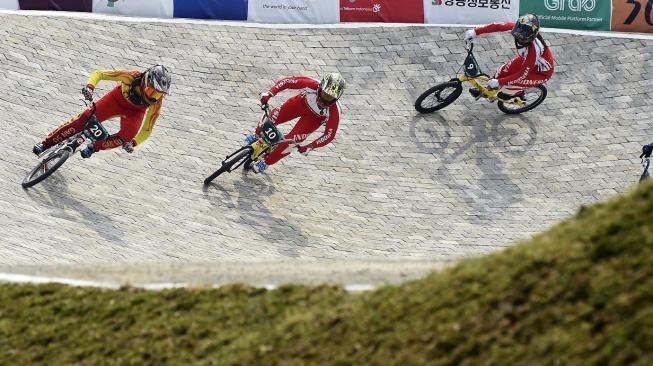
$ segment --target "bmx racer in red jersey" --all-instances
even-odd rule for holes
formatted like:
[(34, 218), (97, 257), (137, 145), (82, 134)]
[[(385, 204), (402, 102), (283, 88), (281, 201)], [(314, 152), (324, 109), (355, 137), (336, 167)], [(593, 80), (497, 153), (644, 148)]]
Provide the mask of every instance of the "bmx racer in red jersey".
[[(271, 110), (270, 120), (277, 125), (299, 118), (296, 124), (286, 136), (286, 139), (292, 139), (294, 143), (287, 142), (277, 145), (271, 153), (264, 160), (252, 165), (252, 169), (257, 173), (265, 171), (267, 167), (276, 163), (283, 158), (289, 155), (295, 146), (300, 153), (306, 155), (312, 150), (326, 146), (334, 139), (339, 125), (341, 112), (337, 102), (342, 95), (346, 86), (344, 78), (338, 73), (332, 73), (325, 76), (321, 81), (306, 76), (293, 76), (280, 79), (266, 92), (261, 95), (261, 104), (265, 106), (272, 97), (285, 90), (290, 89), (300, 90), (298, 94), (290, 98), (279, 107)], [(325, 126), (324, 133), (320, 137), (308, 144), (302, 144), (307, 137), (322, 126)], [(247, 136), (244, 144), (249, 145), (258, 139), (260, 126), (255, 133)]]
[[(554, 56), (539, 32), (541, 23), (535, 14), (527, 14), (520, 17), (517, 22), (494, 23), (466, 31), (464, 35), (465, 40), (468, 41), (480, 35), (494, 32), (511, 31), (517, 50), (518, 56), (499, 67), (493, 79), (489, 80), (488, 84), (492, 89), (501, 88), (499, 97), (505, 99), (515, 96), (523, 95), (523, 90), (546, 83), (552, 77), (554, 70)], [(479, 98), (481, 94), (478, 89), (473, 88), (469, 91), (474, 97)]]

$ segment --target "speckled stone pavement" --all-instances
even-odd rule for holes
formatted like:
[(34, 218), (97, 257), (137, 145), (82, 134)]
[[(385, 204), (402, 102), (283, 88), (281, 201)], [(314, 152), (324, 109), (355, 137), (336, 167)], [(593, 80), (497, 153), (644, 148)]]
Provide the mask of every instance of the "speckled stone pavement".
[[(462, 257), (478, 255), (507, 247), (573, 214), (579, 205), (607, 198), (634, 185), (640, 173), (637, 156), (642, 144), (653, 141), (653, 41), (546, 33), (558, 63), (547, 100), (534, 111), (516, 117), (504, 115), (491, 103), (474, 101), (466, 92), (457, 102), (436, 114), (419, 116), (412, 105), (422, 90), (454, 76), (465, 55), (460, 28), (412, 27), (378, 27), (354, 29), (269, 29), (210, 24), (149, 23), (1, 14), (0, 90), (0, 184), (0, 271), (136, 282), (177, 281), (215, 283), (242, 281), (253, 283), (302, 282), (378, 283), (404, 281)], [(52, 129), (83, 109), (79, 91), (91, 71), (98, 68), (143, 68), (156, 63), (164, 63), (173, 71), (173, 88), (151, 138), (131, 155), (120, 150), (98, 153), (87, 161), (75, 156), (47, 181), (25, 191), (19, 184), (36, 160), (29, 150)], [(256, 97), (282, 75), (304, 74), (315, 77), (337, 69), (350, 83), (342, 102), (343, 118), (334, 144), (304, 157), (296, 153), (261, 175), (237, 172), (219, 177), (212, 185), (203, 188), (202, 181), (228, 153), (235, 149), (260, 116)], [(515, 53), (508, 35), (497, 34), (479, 38), (474, 52), (488, 74)], [(101, 95), (115, 84), (106, 81), (97, 90)], [(274, 97), (271, 104), (280, 104), (291, 92)], [(115, 132), (118, 123), (109, 120), (108, 129)]]

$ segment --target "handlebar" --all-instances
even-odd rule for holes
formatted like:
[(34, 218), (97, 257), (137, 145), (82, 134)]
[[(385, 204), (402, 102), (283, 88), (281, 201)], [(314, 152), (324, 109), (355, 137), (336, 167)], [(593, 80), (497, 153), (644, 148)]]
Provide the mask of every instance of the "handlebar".
[(266, 105), (261, 105), (261, 109), (263, 110), (266, 117), (267, 118), (269, 119), (270, 117), (269, 112), (270, 114), (270, 108), (268, 104), (264, 104)]
[(87, 108), (89, 105), (90, 104), (92, 108), (91, 110), (93, 115), (94, 113), (95, 115), (96, 108), (96, 104), (95, 102), (91, 100), (92, 101), (87, 101), (86, 99), (82, 99)]

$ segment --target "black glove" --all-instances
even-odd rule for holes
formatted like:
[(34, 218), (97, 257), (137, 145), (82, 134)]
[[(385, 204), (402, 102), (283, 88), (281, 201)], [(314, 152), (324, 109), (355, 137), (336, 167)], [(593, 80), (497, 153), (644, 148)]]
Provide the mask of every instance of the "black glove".
[(90, 85), (86, 85), (82, 90), (82, 93), (85, 99), (89, 101), (92, 101), (93, 99), (93, 92), (94, 88)]
[(646, 158), (650, 157), (653, 151), (653, 143), (651, 144), (642, 146), (642, 153), (639, 158), (648, 157)]

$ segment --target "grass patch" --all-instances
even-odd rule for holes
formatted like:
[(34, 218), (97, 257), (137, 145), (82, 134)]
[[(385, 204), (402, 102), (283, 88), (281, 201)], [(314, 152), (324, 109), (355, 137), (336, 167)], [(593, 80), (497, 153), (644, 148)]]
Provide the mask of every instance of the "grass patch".
[(271, 291), (236, 285), (215, 289), (185, 289), (150, 291), (126, 288), (117, 291), (56, 285), (0, 285), (0, 364), (95, 365), (115, 364), (156, 365), (166, 364), (245, 365), (646, 365), (653, 365), (653, 181), (608, 202), (581, 208), (575, 217), (526, 242), (490, 256), (461, 262), (456, 266), (414, 282), (360, 294), (349, 294), (339, 287), (287, 286)]

